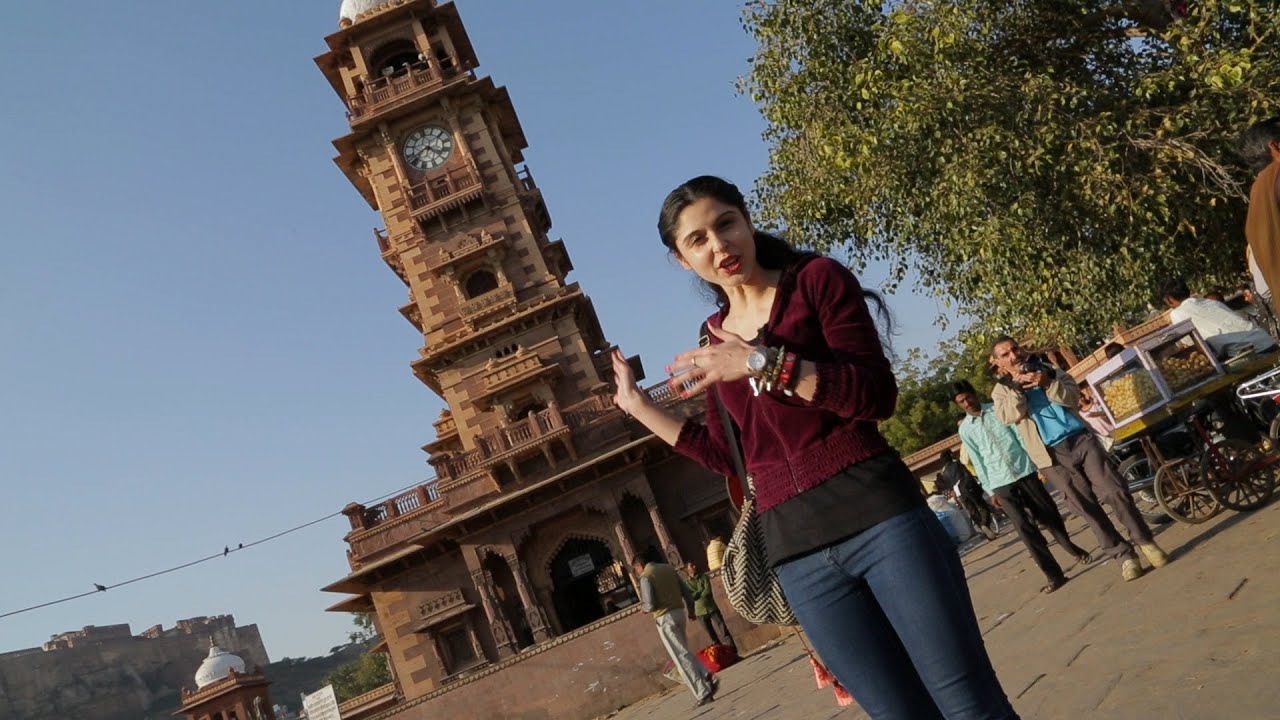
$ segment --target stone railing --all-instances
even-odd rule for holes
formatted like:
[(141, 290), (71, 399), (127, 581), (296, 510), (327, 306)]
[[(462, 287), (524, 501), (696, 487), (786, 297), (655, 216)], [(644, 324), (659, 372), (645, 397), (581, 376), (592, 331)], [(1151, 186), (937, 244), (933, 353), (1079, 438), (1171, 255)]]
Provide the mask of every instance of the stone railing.
[(483, 376), (484, 384), (487, 390), (500, 385), (512, 379), (537, 371), (545, 366), (543, 359), (535, 353), (518, 361), (504, 365), (500, 365)]
[(459, 310), (464, 319), (472, 319), (500, 310), (515, 302), (515, 291), (513, 285), (505, 285), (478, 297), (463, 304)]
[(391, 682), (340, 703), (338, 707), (340, 715), (352, 715), (354, 710), (370, 705), (380, 701), (385, 702), (396, 696), (396, 688), (395, 683)]
[(465, 595), (462, 589), (458, 589), (441, 594), (424, 603), (418, 607), (419, 618), (424, 620), (455, 607), (466, 603)]
[(355, 121), (394, 104), (396, 100), (400, 99), (419, 89), (427, 88), (440, 84), (443, 78), (425, 61), (420, 61), (407, 66), (407, 71), (382, 77), (368, 81), (360, 94), (352, 98), (348, 115), (349, 120)]
[(505, 234), (501, 232), (490, 232), (486, 230), (477, 235), (469, 235), (452, 248), (448, 249), (443, 249), (428, 261), (428, 268), (433, 271), (450, 266), (467, 257), (491, 247), (499, 245), (505, 240)]
[(387, 500), (379, 505), (364, 509), (357, 528), (357, 518), (352, 516), (353, 529), (368, 529), (389, 520), (404, 516), (439, 500), (441, 496), (436, 478), (433, 478), (413, 489)]
[[(353, 504), (344, 509), (350, 520), (353, 532), (360, 533), (361, 545), (370, 549), (348, 554), (357, 561), (375, 548), (381, 548), (381, 541), (365, 544), (368, 531), (397, 520), (404, 521), (431, 511), (437, 502), (447, 499), (449, 488), (524, 452), (535, 451), (541, 445), (558, 438), (572, 437), (572, 442), (581, 452), (590, 453), (619, 438), (629, 436), (628, 422), (608, 395), (596, 395), (562, 410), (554, 406), (500, 428), (476, 437), (474, 449), (465, 452), (436, 454), (429, 459), (437, 475), (418, 487), (371, 507)], [(700, 411), (702, 398), (683, 399), (664, 381), (643, 390), (655, 401), (688, 416)], [(456, 432), (456, 421), (451, 417), (437, 423), (437, 432)]]
[(482, 190), (481, 178), (477, 172), (467, 165), (452, 170), (417, 185), (408, 187), (408, 196), (410, 207), (415, 216), (430, 216), (451, 208), (456, 204), (479, 196)]
[(538, 187), (528, 167), (525, 166), (517, 170), (517, 176), (519, 183), (518, 189), (525, 192), (537, 191)]

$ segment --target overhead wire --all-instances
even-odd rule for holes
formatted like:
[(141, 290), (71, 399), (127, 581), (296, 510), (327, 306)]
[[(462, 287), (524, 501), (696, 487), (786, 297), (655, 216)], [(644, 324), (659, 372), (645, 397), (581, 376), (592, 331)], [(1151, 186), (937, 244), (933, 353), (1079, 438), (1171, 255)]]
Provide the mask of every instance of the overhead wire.
[[(270, 542), (341, 515), (343, 511), (338, 511), (267, 536), (249, 543), (238, 544), (234, 549), (226, 545), (222, 551), (178, 565), (106, 585), (94, 584), (96, 589), (75, 594), (0, 614), (1, 619), (72, 601), (171, 573), (220, 558)], [(370, 505), (383, 501), (419, 486), (424, 483), (418, 482), (363, 503)]]

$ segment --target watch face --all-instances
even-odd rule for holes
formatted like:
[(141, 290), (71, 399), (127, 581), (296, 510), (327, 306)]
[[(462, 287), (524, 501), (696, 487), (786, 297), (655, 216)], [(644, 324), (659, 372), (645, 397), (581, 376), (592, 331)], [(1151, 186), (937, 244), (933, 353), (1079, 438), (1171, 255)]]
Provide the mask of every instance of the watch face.
[(756, 350), (748, 354), (747, 361), (748, 369), (752, 372), (759, 372), (763, 371), (767, 362), (767, 358), (763, 352)]
[(405, 140), (403, 149), (405, 160), (413, 167), (421, 171), (426, 171), (439, 167), (445, 163), (451, 155), (454, 147), (453, 136), (446, 130), (437, 126), (426, 126), (413, 131)]

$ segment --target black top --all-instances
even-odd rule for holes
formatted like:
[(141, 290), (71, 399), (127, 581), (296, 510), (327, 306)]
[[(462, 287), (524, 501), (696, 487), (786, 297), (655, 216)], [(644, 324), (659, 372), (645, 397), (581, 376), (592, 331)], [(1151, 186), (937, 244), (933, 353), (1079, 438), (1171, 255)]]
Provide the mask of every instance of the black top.
[(918, 481), (896, 452), (888, 452), (851, 465), (821, 484), (781, 503), (760, 515), (771, 567), (788, 560), (839, 543), (879, 523), (926, 504)]

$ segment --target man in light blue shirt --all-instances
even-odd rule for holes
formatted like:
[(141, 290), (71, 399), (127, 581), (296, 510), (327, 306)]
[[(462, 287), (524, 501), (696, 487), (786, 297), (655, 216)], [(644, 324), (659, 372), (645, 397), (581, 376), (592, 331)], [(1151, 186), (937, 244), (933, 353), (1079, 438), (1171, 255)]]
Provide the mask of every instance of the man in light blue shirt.
[(959, 427), (959, 435), (983, 488), (1007, 514), (1020, 538), (1048, 580), (1040, 592), (1051, 593), (1066, 583), (1067, 577), (1049, 549), (1045, 539), (1037, 527), (1037, 520), (1047, 528), (1061, 547), (1068, 552), (1081, 564), (1091, 562), (1090, 554), (1072, 542), (1061, 514), (1039, 478), (1036, 466), (1023, 447), (1014, 428), (1000, 421), (991, 403), (981, 404), (974, 388), (967, 380), (952, 383), (953, 400), (966, 414)]

